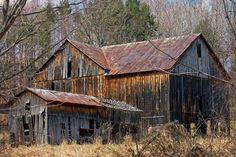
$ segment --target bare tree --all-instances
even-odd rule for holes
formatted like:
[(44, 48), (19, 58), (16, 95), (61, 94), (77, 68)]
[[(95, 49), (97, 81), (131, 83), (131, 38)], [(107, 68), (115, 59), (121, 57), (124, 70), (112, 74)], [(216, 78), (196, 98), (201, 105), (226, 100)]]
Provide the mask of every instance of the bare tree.
[(1, 40), (13, 24), (17, 17), (19, 16), (23, 9), (27, 1), (28, 0), (18, 0), (11, 6), (10, 0), (4, 0), (4, 2), (2, 8), (3, 17), (2, 17), (0, 29), (0, 40)]

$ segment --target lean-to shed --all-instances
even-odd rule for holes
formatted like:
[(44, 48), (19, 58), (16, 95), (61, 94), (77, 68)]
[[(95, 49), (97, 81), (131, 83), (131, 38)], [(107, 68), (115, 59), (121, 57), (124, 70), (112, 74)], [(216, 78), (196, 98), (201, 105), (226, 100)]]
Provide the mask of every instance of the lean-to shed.
[(138, 133), (139, 129), (139, 124), (141, 113), (142, 111), (123, 102), (105, 99), (101, 99), (90, 96), (79, 94), (74, 94), (70, 93), (39, 89), (28, 88), (18, 95), (11, 103), (11, 110), (9, 114), (9, 126), (11, 141), (14, 145), (23, 144), (43, 144), (47, 143), (52, 144), (58, 144), (62, 142), (62, 140), (72, 141), (73, 140), (79, 142), (90, 141), (95, 137), (101, 136), (104, 140), (119, 139), (127, 133), (130, 133), (134, 135)]

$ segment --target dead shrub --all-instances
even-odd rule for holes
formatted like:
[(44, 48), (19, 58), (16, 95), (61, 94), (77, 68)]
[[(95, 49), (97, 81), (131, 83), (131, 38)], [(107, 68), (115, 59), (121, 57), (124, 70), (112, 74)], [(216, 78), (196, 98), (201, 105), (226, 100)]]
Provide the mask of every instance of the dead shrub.
[[(207, 136), (203, 137), (191, 136), (182, 125), (175, 123), (171, 123), (162, 126), (158, 128), (152, 128), (152, 131), (146, 137), (139, 141), (134, 141), (131, 136), (125, 136), (121, 144), (117, 144), (113, 143), (103, 144), (102, 139), (98, 138), (93, 141), (93, 143), (81, 144), (77, 144), (76, 141), (70, 143), (64, 142), (60, 145), (47, 145), (26, 147), (24, 146), (20, 146), (17, 148), (11, 148), (5, 141), (4, 147), (1, 148), (0, 157), (4, 156), (63, 156), (70, 156), (103, 157), (154, 157), (158, 156), (163, 157), (169, 156), (174, 157), (231, 157), (236, 156), (236, 136), (226, 137), (221, 137)], [(0, 137), (6, 137), (5, 135)]]

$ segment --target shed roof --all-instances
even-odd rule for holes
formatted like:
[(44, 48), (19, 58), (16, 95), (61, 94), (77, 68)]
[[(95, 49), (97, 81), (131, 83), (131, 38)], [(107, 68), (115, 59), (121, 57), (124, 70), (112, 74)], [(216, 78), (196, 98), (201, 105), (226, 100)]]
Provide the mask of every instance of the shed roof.
[(100, 100), (102, 103), (102, 105), (108, 108), (123, 110), (134, 111), (141, 112), (143, 111), (139, 109), (128, 104), (123, 101), (119, 101), (110, 99), (100, 99)]
[(100, 104), (95, 101), (94, 102), (94, 97), (86, 95), (80, 94), (75, 94), (66, 92), (62, 92), (50, 90), (41, 89), (31, 88), (27, 88), (27, 90), (38, 96), (44, 100), (50, 102), (59, 102), (64, 103), (77, 104), (96, 107), (101, 107), (101, 104)]
[[(123, 101), (118, 101), (110, 99), (97, 98), (93, 96), (90, 96), (82, 94), (76, 94), (65, 92), (56, 91), (43, 89), (30, 88), (26, 88), (23, 92), (19, 93), (16, 97), (19, 97), (19, 95), (26, 91), (28, 91), (34, 94), (44, 100), (48, 102), (58, 102), (64, 104), (72, 104), (81, 105), (89, 107), (103, 107), (121, 110), (130, 111), (142, 112), (143, 111), (139, 109), (128, 104)], [(13, 100), (10, 102), (11, 103)]]

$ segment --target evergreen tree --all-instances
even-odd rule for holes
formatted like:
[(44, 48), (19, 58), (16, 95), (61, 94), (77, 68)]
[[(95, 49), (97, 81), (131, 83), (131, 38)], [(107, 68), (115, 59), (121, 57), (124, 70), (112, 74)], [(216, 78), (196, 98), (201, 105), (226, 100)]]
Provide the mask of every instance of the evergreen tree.
[(128, 17), (126, 25), (127, 25), (126, 29), (125, 30), (127, 34), (127, 37), (129, 41), (140, 41), (145, 40), (154, 35), (157, 29), (157, 22), (156, 24), (154, 20), (154, 16), (152, 16), (150, 12), (149, 6), (144, 3), (142, 3), (138, 0), (128, 0), (126, 3), (126, 9)]
[(68, 0), (61, 0), (60, 3), (59, 8), (58, 12), (59, 10), (60, 15), (65, 15), (70, 13), (71, 11), (70, 5)]
[(138, 0), (128, 0), (124, 4), (122, 0), (110, 0), (105, 2), (101, 0), (97, 0), (97, 1), (89, 3), (87, 7), (85, 8), (84, 12), (77, 14), (76, 19), (79, 24), (80, 24), (82, 29), (78, 32), (78, 36), (80, 40), (87, 43), (100, 45), (100, 46), (112, 44), (117, 44), (135, 41), (142, 41), (154, 36), (158, 27), (157, 23), (154, 21), (154, 17), (151, 15), (149, 7), (144, 3), (142, 3)]

